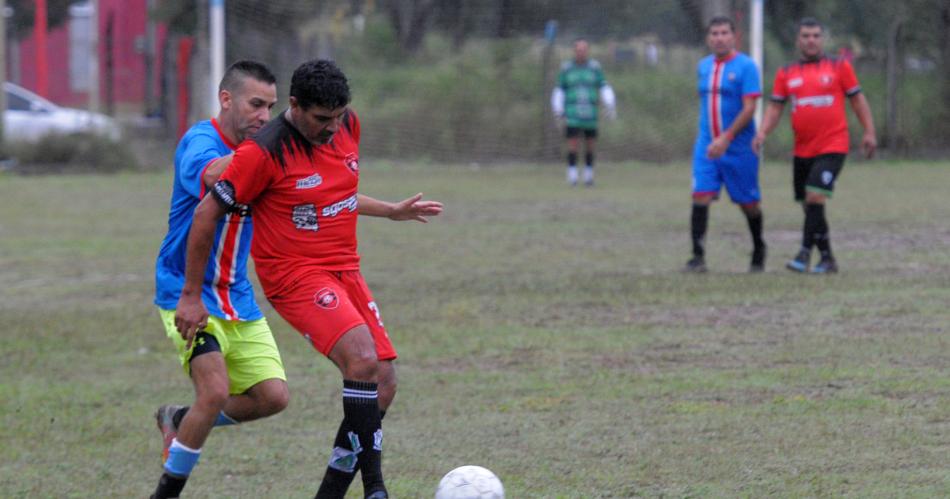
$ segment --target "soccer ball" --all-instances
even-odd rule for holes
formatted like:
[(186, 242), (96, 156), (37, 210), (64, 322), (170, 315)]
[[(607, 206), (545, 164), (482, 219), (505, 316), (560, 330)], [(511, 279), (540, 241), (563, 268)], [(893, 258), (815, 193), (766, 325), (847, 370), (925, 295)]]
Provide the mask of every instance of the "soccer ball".
[(435, 499), (504, 499), (505, 495), (503, 485), (496, 475), (488, 469), (479, 466), (467, 465), (456, 468), (449, 472), (441, 479), (435, 495)]

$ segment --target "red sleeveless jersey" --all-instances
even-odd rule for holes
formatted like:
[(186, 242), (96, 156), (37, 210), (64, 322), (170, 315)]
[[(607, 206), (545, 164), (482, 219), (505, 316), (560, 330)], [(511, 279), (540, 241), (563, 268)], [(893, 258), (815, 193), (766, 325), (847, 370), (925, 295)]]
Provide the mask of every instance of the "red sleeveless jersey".
[(811, 157), (831, 153), (847, 153), (849, 149), (848, 125), (845, 110), (845, 99), (862, 91), (851, 64), (847, 60), (822, 57), (814, 61), (801, 61), (787, 65), (777, 71), (770, 100), (778, 102), (791, 101), (791, 121), (795, 138), (794, 155), (798, 157)]
[(257, 272), (266, 295), (271, 299), (311, 269), (337, 271), (358, 270), (357, 237), (359, 161), (358, 148), (361, 127), (355, 113), (348, 110), (339, 130), (328, 144), (312, 145), (281, 115), (271, 121), (250, 139), (241, 144), (235, 152), (233, 160), (219, 180), (232, 183), (235, 202), (250, 206), (255, 222), (255, 229), (251, 250)]

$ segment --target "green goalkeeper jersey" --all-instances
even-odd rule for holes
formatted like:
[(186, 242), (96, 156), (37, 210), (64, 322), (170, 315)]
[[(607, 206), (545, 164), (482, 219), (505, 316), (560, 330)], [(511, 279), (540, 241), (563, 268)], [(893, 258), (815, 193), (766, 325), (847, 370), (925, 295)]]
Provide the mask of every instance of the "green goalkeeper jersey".
[(558, 86), (564, 93), (564, 114), (567, 126), (586, 129), (596, 129), (598, 117), (599, 91), (607, 83), (600, 65), (596, 60), (590, 59), (582, 66), (573, 60), (567, 61), (563, 64), (558, 77)]

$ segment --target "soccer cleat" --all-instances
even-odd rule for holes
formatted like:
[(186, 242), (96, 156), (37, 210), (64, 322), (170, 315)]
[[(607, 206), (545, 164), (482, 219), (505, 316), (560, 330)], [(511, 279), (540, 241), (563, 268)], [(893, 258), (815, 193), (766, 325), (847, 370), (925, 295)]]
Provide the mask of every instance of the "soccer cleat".
[(180, 405), (162, 405), (157, 410), (155, 414), (156, 421), (158, 428), (162, 434), (163, 440), (163, 446), (162, 459), (163, 463), (168, 460), (169, 451), (172, 441), (177, 437), (178, 427), (174, 423), (174, 415), (185, 406)]
[(802, 273), (807, 272), (809, 269), (811, 253), (806, 250), (801, 250), (796, 257), (786, 263), (786, 268), (792, 271)]
[(365, 499), (388, 499), (389, 497), (386, 491), (384, 490), (379, 490), (367, 495)]
[(838, 267), (834, 258), (827, 258), (822, 260), (811, 269), (811, 273), (816, 274), (829, 274), (838, 272)]
[(707, 270), (703, 257), (699, 256), (695, 256), (687, 262), (683, 269), (684, 272), (695, 273), (705, 273)]
[(593, 168), (585, 168), (583, 176), (584, 187), (593, 187), (594, 183)]
[(765, 264), (767, 252), (767, 248), (765, 244), (762, 245), (753, 249), (749, 271), (751, 273), (760, 273), (765, 271)]

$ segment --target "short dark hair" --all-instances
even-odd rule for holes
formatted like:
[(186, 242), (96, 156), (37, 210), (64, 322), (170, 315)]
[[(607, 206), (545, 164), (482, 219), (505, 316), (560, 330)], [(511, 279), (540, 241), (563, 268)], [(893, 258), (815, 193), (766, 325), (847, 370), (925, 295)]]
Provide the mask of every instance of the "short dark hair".
[(290, 96), (294, 97), (301, 108), (306, 109), (315, 105), (331, 110), (346, 106), (350, 102), (351, 96), (346, 77), (333, 61), (320, 59), (306, 62), (300, 65), (293, 73), (290, 90)]
[(706, 29), (707, 34), (713, 26), (722, 25), (728, 25), (733, 33), (735, 33), (735, 23), (730, 17), (722, 15), (717, 15), (710, 19), (708, 23)]
[(219, 92), (225, 90), (232, 92), (236, 91), (240, 86), (244, 78), (252, 78), (258, 81), (269, 84), (276, 84), (276, 79), (272, 72), (264, 64), (250, 60), (239, 60), (230, 65), (225, 72), (219, 85)]
[(810, 17), (805, 17), (800, 20), (798, 24), (797, 31), (799, 31), (804, 27), (808, 27), (810, 28), (814, 27), (818, 27), (822, 31), (824, 31), (824, 27), (816, 18)]

